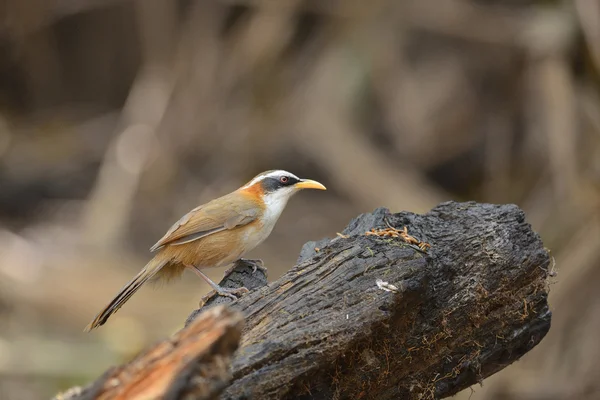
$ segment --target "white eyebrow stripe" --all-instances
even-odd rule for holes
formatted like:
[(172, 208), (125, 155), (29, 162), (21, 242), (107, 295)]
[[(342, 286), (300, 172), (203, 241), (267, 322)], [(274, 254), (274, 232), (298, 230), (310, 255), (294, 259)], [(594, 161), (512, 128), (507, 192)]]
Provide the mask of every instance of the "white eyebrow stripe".
[(289, 172), (284, 170), (276, 170), (265, 174), (261, 174), (257, 176), (249, 182), (249, 183), (242, 187), (242, 189), (245, 189), (252, 186), (253, 185), (262, 180), (271, 177), (277, 177), (282, 175), (286, 175), (296, 179), (300, 181), (300, 178)]

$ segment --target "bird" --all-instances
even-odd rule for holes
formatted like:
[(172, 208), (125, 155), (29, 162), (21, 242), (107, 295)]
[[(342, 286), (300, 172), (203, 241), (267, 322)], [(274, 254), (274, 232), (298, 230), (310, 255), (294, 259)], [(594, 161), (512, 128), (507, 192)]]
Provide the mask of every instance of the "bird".
[(255, 248), (268, 237), (291, 197), (302, 189), (326, 190), (325, 185), (313, 180), (300, 178), (286, 170), (268, 170), (257, 175), (239, 189), (195, 208), (180, 218), (149, 251), (156, 253), (139, 273), (126, 283), (116, 295), (94, 318), (83, 330), (88, 332), (101, 326), (147, 281), (169, 281), (182, 275), (185, 269), (190, 269), (208, 283), (217, 294), (235, 299), (242, 294), (249, 291), (245, 288), (231, 289), (222, 287), (211, 280), (201, 269), (229, 265), (241, 259), (243, 255)]

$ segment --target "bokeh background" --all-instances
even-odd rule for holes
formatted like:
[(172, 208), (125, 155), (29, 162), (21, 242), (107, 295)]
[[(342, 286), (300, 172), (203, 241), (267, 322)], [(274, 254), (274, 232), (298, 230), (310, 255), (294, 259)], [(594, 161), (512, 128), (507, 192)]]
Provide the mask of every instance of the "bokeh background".
[[(209, 288), (191, 272), (167, 287), (144, 287), (103, 328), (86, 335), (81, 328), (150, 257), (148, 249), (178, 218), (194, 206), (235, 189), (262, 170), (280, 168), (323, 182), (329, 191), (300, 193), (292, 200), (270, 238), (249, 256), (263, 258), (273, 281), (293, 265), (304, 241), (334, 236), (352, 217), (380, 206), (422, 213), (446, 199), (519, 204), (554, 256), (558, 274), (551, 287), (552, 329), (543, 342), (523, 359), (457, 399), (600, 399), (600, 2), (593, 0), (401, 0), (6, 0), (0, 1), (0, 399), (47, 399), (59, 390), (94, 379), (111, 365), (125, 361), (142, 348), (180, 328), (185, 318)], [(225, 271), (216, 269), (209, 274), (218, 281)]]

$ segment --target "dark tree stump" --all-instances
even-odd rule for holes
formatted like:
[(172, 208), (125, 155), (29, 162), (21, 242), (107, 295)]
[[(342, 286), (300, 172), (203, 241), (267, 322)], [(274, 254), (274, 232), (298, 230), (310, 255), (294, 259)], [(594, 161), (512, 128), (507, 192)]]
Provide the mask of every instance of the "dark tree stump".
[[(305, 244), (297, 264), (276, 282), (260, 287), (261, 272), (250, 274), (251, 267), (242, 265), (235, 269), (221, 284), (232, 286), (248, 283), (258, 288), (230, 305), (246, 317), (240, 345), (232, 364), (232, 380), (221, 395), (221, 399), (272, 399), (291, 398), (318, 399), (400, 399), (440, 398), (452, 395), (509, 365), (539, 343), (549, 329), (551, 316), (547, 303), (547, 281), (550, 258), (539, 237), (525, 221), (524, 213), (516, 206), (448, 202), (440, 205), (424, 216), (405, 212), (392, 215), (385, 209), (362, 215), (351, 222), (340, 237)], [(432, 246), (425, 252), (399, 238), (364, 235), (373, 228), (386, 228), (388, 224), (400, 230), (406, 227), (410, 235)], [(186, 329), (190, 329), (206, 310), (228, 299), (212, 297), (188, 318)]]

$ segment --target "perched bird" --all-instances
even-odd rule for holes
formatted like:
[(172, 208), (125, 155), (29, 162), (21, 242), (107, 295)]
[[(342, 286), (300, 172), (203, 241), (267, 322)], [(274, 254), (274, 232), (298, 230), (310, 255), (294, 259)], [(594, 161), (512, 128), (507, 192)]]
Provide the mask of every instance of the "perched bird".
[(231, 289), (223, 288), (215, 283), (202, 272), (203, 268), (224, 266), (239, 260), (243, 255), (256, 247), (268, 237), (290, 198), (301, 189), (326, 189), (321, 183), (307, 179), (301, 179), (285, 170), (271, 170), (259, 174), (242, 187), (231, 193), (194, 208), (173, 225), (168, 231), (149, 251), (157, 252), (144, 268), (124, 286), (108, 305), (100, 312), (84, 330), (89, 331), (104, 324), (110, 316), (114, 313), (147, 281), (169, 280), (181, 275), (186, 268), (190, 268), (209, 284), (219, 295), (233, 297), (247, 291), (247, 288)]

